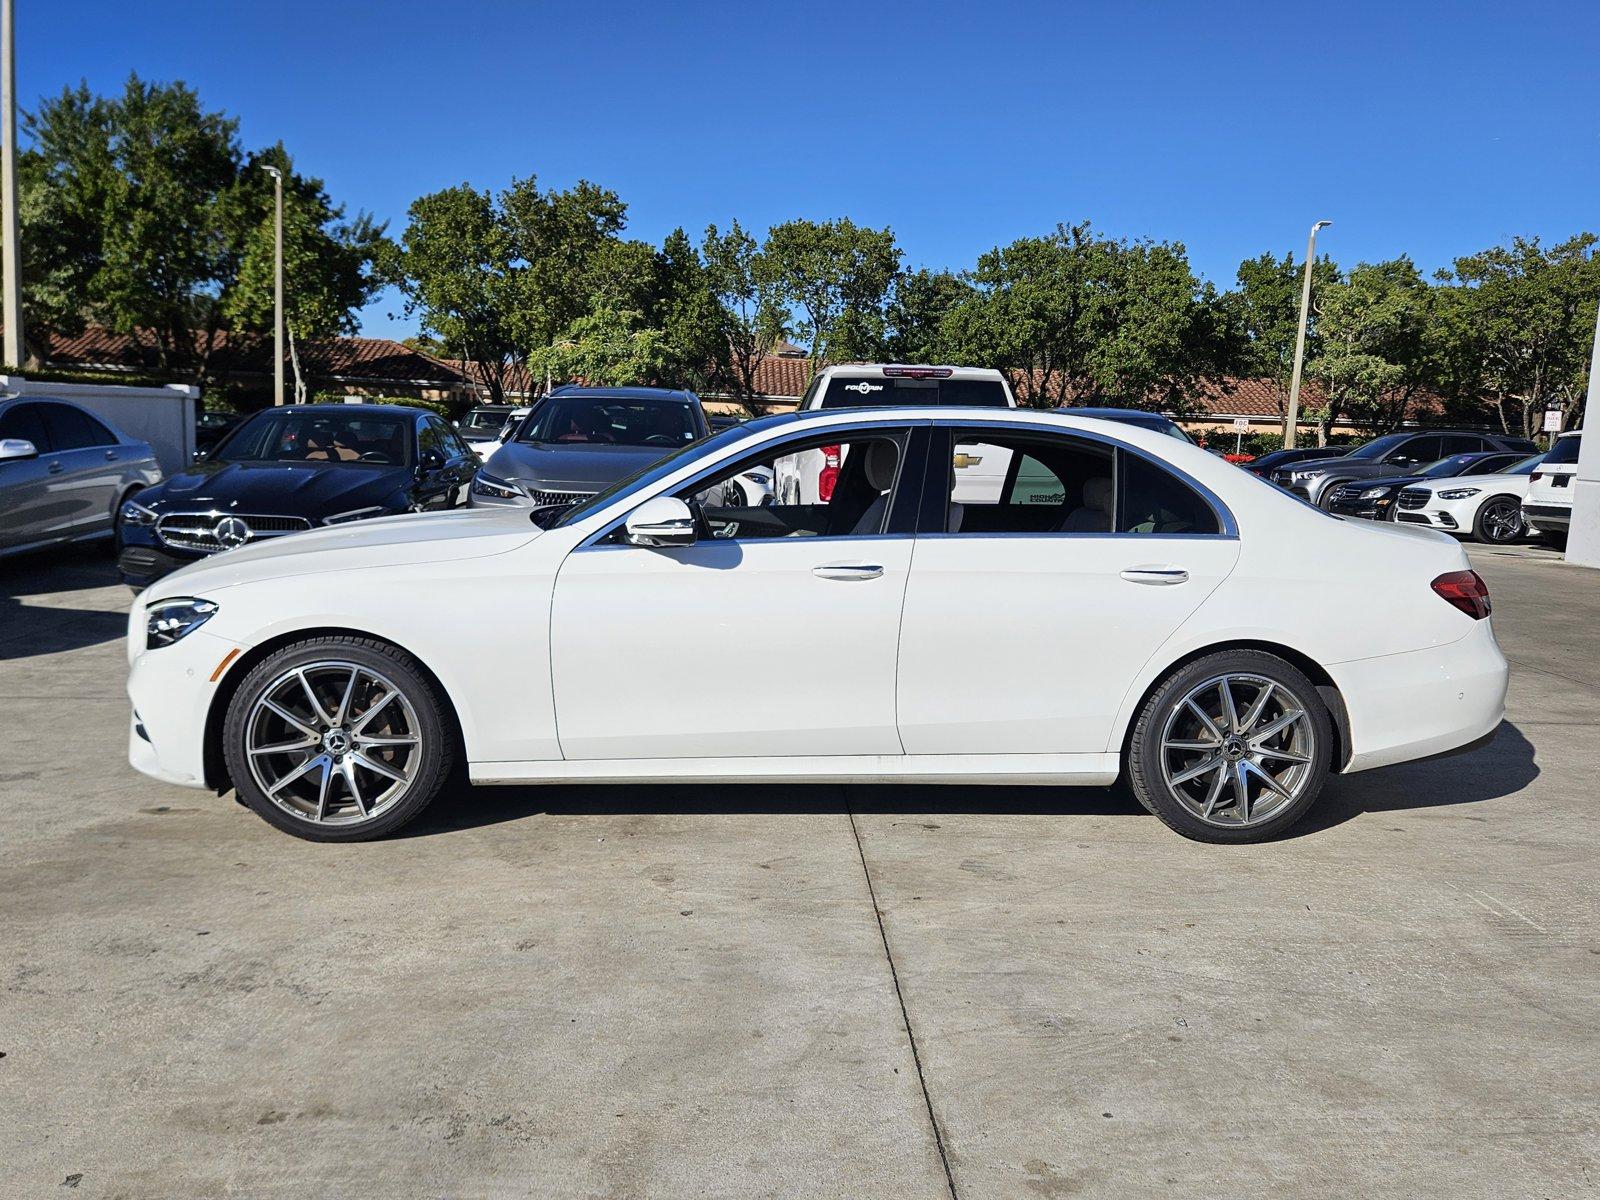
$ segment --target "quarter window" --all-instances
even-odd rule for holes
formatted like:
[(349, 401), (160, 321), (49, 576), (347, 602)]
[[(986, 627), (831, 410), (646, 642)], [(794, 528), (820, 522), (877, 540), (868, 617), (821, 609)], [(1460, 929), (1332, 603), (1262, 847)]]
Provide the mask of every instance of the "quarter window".
[(1220, 534), (1217, 516), (1211, 506), (1191, 487), (1169, 471), (1135, 454), (1123, 450), (1120, 454), (1118, 519), (1117, 532), (1133, 534)]
[(42, 404), (37, 406), (42, 411), (54, 450), (64, 451), (116, 445), (118, 440), (101, 422), (74, 408), (60, 404)]

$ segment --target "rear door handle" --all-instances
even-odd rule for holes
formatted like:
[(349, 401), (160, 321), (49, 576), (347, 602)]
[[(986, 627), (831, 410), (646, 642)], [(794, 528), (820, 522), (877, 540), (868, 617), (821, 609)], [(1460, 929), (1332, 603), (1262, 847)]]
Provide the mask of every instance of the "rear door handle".
[(1129, 582), (1153, 586), (1170, 586), (1185, 583), (1189, 578), (1189, 573), (1186, 569), (1175, 567), (1147, 566), (1126, 569), (1120, 572), (1120, 577)]
[(109, 461), (114, 461), (118, 458), (116, 450), (105, 450), (105, 458)]
[(866, 580), (878, 578), (884, 574), (884, 567), (878, 564), (843, 563), (829, 563), (814, 567), (811, 573), (818, 578), (836, 580)]

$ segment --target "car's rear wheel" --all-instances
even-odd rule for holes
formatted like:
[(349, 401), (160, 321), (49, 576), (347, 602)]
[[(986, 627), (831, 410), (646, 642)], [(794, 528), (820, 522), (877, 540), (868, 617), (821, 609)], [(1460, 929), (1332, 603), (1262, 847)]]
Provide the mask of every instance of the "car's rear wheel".
[(1481, 505), (1474, 521), (1473, 534), (1478, 541), (1490, 544), (1503, 545), (1517, 541), (1525, 535), (1525, 529), (1520, 502), (1516, 497), (1502, 496), (1493, 498)]
[(240, 798), (268, 822), (297, 836), (316, 841), (358, 841), (390, 834), (416, 817), (442, 791), (454, 761), (454, 730), (437, 687), (409, 654), (383, 642), (351, 636), (329, 636), (294, 644), (275, 652), (252, 669), (231, 700), (224, 728), (225, 752), (230, 774)]
[(1329, 766), (1333, 741), (1332, 723), (1326, 705), (1307, 676), (1286, 660), (1258, 650), (1212, 653), (1173, 672), (1154, 689), (1137, 714), (1126, 757), (1128, 780), (1139, 802), (1177, 832), (1199, 841), (1234, 843), (1263, 841), (1281, 834), (1303, 816), (1321, 792)]

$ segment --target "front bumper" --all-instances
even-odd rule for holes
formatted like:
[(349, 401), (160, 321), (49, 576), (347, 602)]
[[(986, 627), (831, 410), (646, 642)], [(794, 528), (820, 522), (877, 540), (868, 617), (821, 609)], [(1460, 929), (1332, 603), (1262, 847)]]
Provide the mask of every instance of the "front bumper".
[(1455, 642), (1423, 650), (1352, 661), (1328, 668), (1349, 714), (1352, 755), (1344, 770), (1349, 773), (1427, 757), (1461, 748), (1492, 733), (1502, 721), (1510, 669), (1492, 633), (1491, 620), (1481, 620)]
[(237, 668), (237, 656), (228, 662), (229, 654), (242, 648), (236, 642), (209, 634), (203, 627), (170, 646), (135, 652), (126, 689), (134, 709), (130, 717), (128, 752), (130, 764), (140, 772), (171, 784), (200, 788), (208, 786), (204, 767), (204, 735), (210, 705), (228, 669)]
[(1335, 499), (1330, 503), (1328, 511), (1338, 516), (1355, 517), (1370, 520), (1385, 521), (1393, 519), (1395, 502), (1391, 497), (1374, 500), (1350, 499)]
[(200, 555), (180, 555), (152, 545), (127, 544), (126, 540), (118, 558), (118, 569), (125, 583), (137, 589), (141, 589), (170, 573), (204, 557)]

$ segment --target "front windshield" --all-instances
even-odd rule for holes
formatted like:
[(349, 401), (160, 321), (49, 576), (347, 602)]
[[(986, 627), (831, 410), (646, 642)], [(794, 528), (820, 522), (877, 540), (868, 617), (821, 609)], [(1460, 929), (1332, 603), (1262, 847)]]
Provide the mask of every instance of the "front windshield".
[[(742, 440), (765, 427), (765, 422), (758, 421), (732, 427), (650, 463), (578, 504), (562, 509), (535, 510), (534, 519), (546, 528), (568, 525), (604, 507), (626, 493), (645, 488), (676, 470), (689, 458), (702, 454), (711, 454), (723, 447)], [(555, 519), (546, 526), (540, 518), (540, 513), (550, 513)], [(779, 417), (767, 420), (782, 420), (791, 418)]]
[(1380, 459), (1397, 447), (1410, 435), (1404, 434), (1391, 434), (1376, 439), (1350, 452), (1346, 457), (1353, 460), (1369, 460)]
[(324, 409), (290, 409), (259, 413), (240, 426), (208, 456), (208, 461), (231, 463), (258, 462), (297, 462), (402, 466), (412, 465), (411, 419), (391, 413), (363, 413), (357, 405), (348, 412)]
[(519, 442), (565, 445), (611, 445), (680, 447), (693, 442), (697, 432), (690, 406), (686, 401), (662, 399), (640, 399), (598, 396), (556, 396), (547, 401), (519, 433)]
[(1545, 458), (1544, 453), (1532, 455), (1497, 473), (1508, 475), (1530, 475)]

